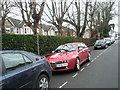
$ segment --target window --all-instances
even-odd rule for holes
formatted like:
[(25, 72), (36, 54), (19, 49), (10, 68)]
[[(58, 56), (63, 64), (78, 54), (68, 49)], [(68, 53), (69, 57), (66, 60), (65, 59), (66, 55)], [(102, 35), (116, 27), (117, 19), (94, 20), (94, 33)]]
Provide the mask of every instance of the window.
[(76, 50), (77, 45), (75, 44), (72, 44), (68, 45), (62, 45), (58, 47), (55, 51), (55, 53), (66, 52), (71, 52)]
[(33, 62), (28, 58), (25, 56), (23, 56), (26, 63), (27, 64), (29, 64)]
[(18, 32), (18, 27), (17, 29), (17, 34)]
[(4, 72), (2, 61), (2, 58), (0, 53), (0, 78)]
[(6, 54), (2, 54), (3, 61), (5, 65), (5, 67), (8, 71), (8, 69), (13, 69), (11, 70), (16, 69), (25, 65), (25, 62), (22, 55), (18, 53), (8, 53)]
[(78, 46), (84, 48), (87, 46), (83, 43), (79, 43)]
[(81, 46), (84, 48), (87, 46), (83, 43), (81, 43)]
[(27, 29), (25, 27), (25, 33), (27, 33)]

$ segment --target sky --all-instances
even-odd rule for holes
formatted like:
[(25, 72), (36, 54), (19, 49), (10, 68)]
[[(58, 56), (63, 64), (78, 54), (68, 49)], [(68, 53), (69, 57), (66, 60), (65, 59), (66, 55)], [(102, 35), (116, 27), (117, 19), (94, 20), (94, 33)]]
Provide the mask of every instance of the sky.
[[(119, 31), (118, 28), (119, 30), (118, 23), (118, 15), (117, 15), (114, 17), (113, 18), (109, 23), (112, 24), (114, 23), (115, 25), (115, 29), (114, 30), (118, 32)], [(118, 8), (118, 1), (116, 1), (114, 6), (115, 10), (115, 13), (119, 14), (118, 13), (118, 11), (120, 8)], [(119, 4), (120, 4), (120, 3), (119, 2)]]
[[(8, 16), (10, 17), (14, 17), (14, 18), (22, 20), (21, 13), (20, 14), (19, 9), (15, 8), (13, 8), (12, 11), (13, 12), (17, 13), (15, 14), (17, 15), (13, 14), (9, 14)], [(118, 32), (119, 31), (118, 28), (118, 16), (117, 15), (114, 17), (113, 18), (109, 23), (112, 24), (114, 23), (115, 25), (115, 29), (114, 30)], [(118, 1), (119, 2), (119, 6), (120, 6), (120, 2), (118, 0), (116, 0), (115, 3), (114, 8), (116, 9), (112, 12), (114, 13), (114, 12), (118, 14), (118, 11), (119, 10), (120, 13), (120, 7), (119, 8), (118, 10)], [(105, 2), (109, 0), (107, 0), (97, 0), (98, 1)], [(49, 3), (50, 0), (45, 0)], [(92, 2), (96, 0), (92, 0), (91, 0)], [(83, 9), (83, 5), (81, 5), (82, 7)], [(44, 16), (45, 18), (47, 17), (45, 16)], [(43, 23), (45, 23), (44, 20)], [(68, 1), (69, 1), (70, 0), (68, 0)], [(46, 9), (45, 8), (45, 10), (46, 10)], [(120, 24), (119, 23), (119, 25), (120, 25)]]

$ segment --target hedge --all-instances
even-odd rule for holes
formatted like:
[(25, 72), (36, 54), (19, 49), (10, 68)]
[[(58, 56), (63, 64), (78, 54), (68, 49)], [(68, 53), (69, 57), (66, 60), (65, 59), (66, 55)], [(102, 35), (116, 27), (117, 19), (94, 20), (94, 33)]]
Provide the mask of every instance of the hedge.
[[(37, 36), (35, 35), (20, 35), (6, 34), (2, 34), (2, 50), (22, 50), (35, 53), (37, 54)], [(73, 37), (67, 37), (63, 36), (65, 37), (57, 36), (43, 36), (39, 35), (39, 45), (40, 55), (45, 55), (51, 53), (51, 51), (52, 51), (57, 47), (62, 44), (75, 42), (77, 40)], [(79, 39), (81, 42), (81, 40), (89, 45), (90, 45), (92, 40), (94, 43), (94, 39), (88, 40), (90, 39)], [(90, 42), (90, 43), (88, 42), (89, 40)]]

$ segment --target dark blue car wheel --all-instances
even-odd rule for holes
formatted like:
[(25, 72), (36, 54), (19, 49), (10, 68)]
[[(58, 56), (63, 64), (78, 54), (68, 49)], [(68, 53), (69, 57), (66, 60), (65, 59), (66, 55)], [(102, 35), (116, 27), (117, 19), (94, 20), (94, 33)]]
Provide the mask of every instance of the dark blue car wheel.
[(48, 75), (43, 74), (41, 75), (40, 76), (37, 83), (37, 90), (48, 90), (49, 86), (49, 80), (47, 76)]

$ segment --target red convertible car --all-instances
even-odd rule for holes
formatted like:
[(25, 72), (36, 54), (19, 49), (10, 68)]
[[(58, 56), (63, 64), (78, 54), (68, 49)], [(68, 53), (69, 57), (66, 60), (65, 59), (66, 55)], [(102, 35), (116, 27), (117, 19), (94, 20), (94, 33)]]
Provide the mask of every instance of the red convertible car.
[(50, 64), (51, 64), (53, 71), (61, 71), (65, 70), (74, 69), (77, 71), (81, 70), (80, 69), (80, 66), (83, 62), (88, 61), (90, 61), (90, 51), (86, 45), (82, 42), (77, 42), (73, 43), (70, 43), (62, 45), (61, 45), (54, 51), (53, 51), (51, 55), (46, 58), (48, 59)]

